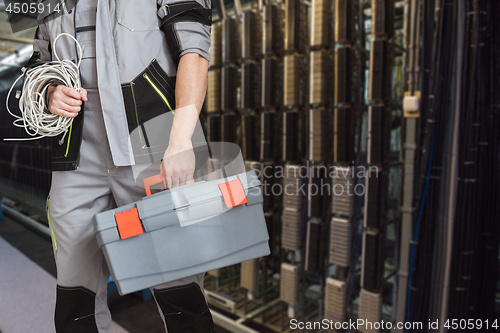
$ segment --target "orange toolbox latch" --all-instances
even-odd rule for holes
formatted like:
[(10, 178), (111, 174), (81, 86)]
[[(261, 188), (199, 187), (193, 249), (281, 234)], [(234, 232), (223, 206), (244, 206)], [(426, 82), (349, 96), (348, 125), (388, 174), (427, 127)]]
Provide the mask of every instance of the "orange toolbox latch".
[(226, 207), (231, 208), (243, 204), (247, 203), (247, 199), (242, 185), (240, 179), (236, 179), (231, 181), (218, 184), (223, 196)]
[(121, 239), (124, 239), (139, 235), (143, 233), (143, 229), (141, 221), (139, 217), (137, 207), (132, 209), (117, 213), (114, 215), (118, 231)]

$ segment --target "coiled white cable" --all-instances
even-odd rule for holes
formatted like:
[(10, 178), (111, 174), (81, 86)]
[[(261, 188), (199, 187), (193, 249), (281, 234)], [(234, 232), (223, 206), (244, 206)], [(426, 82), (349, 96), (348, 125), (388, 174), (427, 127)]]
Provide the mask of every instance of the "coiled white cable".
[[(77, 40), (71, 35), (66, 33), (62, 33), (55, 38), (53, 45), (54, 54), (57, 60), (40, 65), (33, 68), (29, 69), (14, 82), (8, 93), (6, 101), (6, 108), (11, 115), (17, 119), (12, 123), (18, 127), (24, 127), (26, 132), (33, 138), (16, 138), (4, 139), (11, 141), (22, 141), (39, 139), (45, 137), (53, 137), (65, 133), (59, 143), (63, 143), (67, 132), (72, 124), (74, 118), (60, 116), (51, 113), (48, 109), (45, 98), (49, 83), (54, 82), (73, 88), (80, 93), (81, 85), (79, 74), (79, 69), (81, 61), (81, 47)], [(74, 40), (77, 46), (78, 52), (78, 60), (77, 64), (67, 59), (60, 60), (56, 50), (56, 43), (61, 36), (67, 36)], [(14, 87), (24, 75), (26, 78), (23, 84), (23, 92), (19, 100), (19, 108), (21, 112), (21, 116), (13, 114), (9, 108), (8, 103), (10, 95)]]

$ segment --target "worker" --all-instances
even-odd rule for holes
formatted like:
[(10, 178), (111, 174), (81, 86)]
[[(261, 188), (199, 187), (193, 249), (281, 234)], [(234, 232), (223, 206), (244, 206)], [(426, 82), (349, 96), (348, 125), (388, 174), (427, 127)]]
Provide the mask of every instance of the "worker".
[[(60, 59), (67, 59), (76, 63), (81, 55), (80, 75), (82, 90), (78, 90), (52, 82), (45, 96), (49, 112), (74, 119), (66, 137), (55, 137), (52, 141), (52, 182), (47, 204), (47, 209), (57, 270), (55, 325), (56, 333), (95, 332), (106, 333), (110, 331), (111, 317), (107, 304), (107, 285), (110, 274), (104, 256), (93, 235), (92, 219), (95, 214), (139, 200), (144, 196), (144, 189), (136, 185), (133, 169), (143, 162), (142, 157), (155, 158), (161, 148), (162, 170), (165, 185), (169, 187), (179, 186), (192, 181), (194, 169), (194, 157), (191, 138), (206, 94), (208, 70), (211, 26), (211, 0), (77, 0), (67, 0), (58, 8), (59, 0), (45, 0), (43, 4), (52, 3), (51, 10), (40, 14), (33, 44), (34, 52), (30, 62), (55, 60), (52, 42), (61, 33), (68, 33), (75, 37), (83, 49), (79, 55), (74, 41), (69, 38), (60, 38), (57, 43), (57, 53)], [(204, 293), (203, 284), (204, 273), (153, 287), (152, 292), (167, 332), (213, 332), (214, 326)], [(148, 142), (137, 143), (134, 134), (148, 121), (171, 111), (175, 111), (169, 130), (169, 140), (158, 146)]]

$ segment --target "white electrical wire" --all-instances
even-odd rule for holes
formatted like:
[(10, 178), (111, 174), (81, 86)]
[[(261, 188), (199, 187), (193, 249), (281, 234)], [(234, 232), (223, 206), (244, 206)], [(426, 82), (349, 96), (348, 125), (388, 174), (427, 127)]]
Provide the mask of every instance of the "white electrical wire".
[[(51, 113), (46, 105), (45, 96), (50, 82), (56, 82), (75, 89), (80, 92), (81, 86), (79, 74), (79, 69), (81, 61), (81, 47), (77, 40), (71, 35), (66, 33), (61, 33), (55, 39), (53, 43), (54, 54), (57, 61), (48, 62), (30, 69), (29, 69), (14, 82), (7, 95), (6, 104), (7, 111), (17, 119), (12, 123), (18, 127), (24, 127), (26, 132), (33, 138), (12, 138), (3, 140), (16, 141), (34, 140), (46, 137), (53, 137), (65, 133), (59, 143), (63, 144), (65, 136), (71, 125), (74, 118), (60, 116)], [(79, 58), (77, 64), (67, 59), (60, 60), (56, 50), (56, 43), (61, 36), (67, 36), (74, 40), (77, 46), (79, 54)], [(21, 116), (13, 114), (9, 108), (8, 103), (11, 92), (18, 81), (25, 76), (26, 78), (23, 83), (22, 94), (19, 100), (19, 108), (21, 112)]]

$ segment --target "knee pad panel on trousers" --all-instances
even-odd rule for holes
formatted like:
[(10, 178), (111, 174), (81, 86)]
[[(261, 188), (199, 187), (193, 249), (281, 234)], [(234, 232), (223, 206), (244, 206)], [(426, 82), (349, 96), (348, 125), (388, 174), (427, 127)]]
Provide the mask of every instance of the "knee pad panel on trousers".
[(155, 298), (164, 316), (168, 332), (171, 333), (210, 333), (214, 330), (214, 326), (211, 314), (209, 310), (203, 293), (198, 284), (194, 283), (162, 289), (154, 289)]
[(55, 314), (55, 324), (57, 333), (97, 333), (98, 330), (95, 319), (95, 302), (96, 294), (90, 290), (81, 286), (75, 287), (65, 287), (57, 285), (57, 294)]

